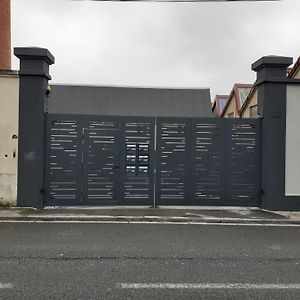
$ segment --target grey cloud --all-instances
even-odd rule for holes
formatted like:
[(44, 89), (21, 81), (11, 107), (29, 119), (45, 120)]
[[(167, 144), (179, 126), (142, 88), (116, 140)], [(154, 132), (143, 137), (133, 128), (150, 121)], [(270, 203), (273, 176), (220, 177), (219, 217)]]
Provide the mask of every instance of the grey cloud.
[[(51, 70), (53, 81), (57, 83), (73, 83), (106, 85), (158, 86), (175, 87), (173, 86), (212, 87), (212, 96), (216, 93), (228, 93), (235, 82), (252, 83), (255, 75), (250, 70), (251, 63), (263, 55), (274, 54), (293, 56), (299, 55), (300, 38), (299, 34), (300, 22), (298, 15), (300, 4), (298, 0), (288, 0), (279, 2), (251, 3), (133, 3), (83, 2), (60, 0), (13, 0), (13, 46), (26, 46), (30, 45), (47, 47), (56, 56), (56, 63)], [(18, 62), (14, 58), (13, 64), (17, 69)]]

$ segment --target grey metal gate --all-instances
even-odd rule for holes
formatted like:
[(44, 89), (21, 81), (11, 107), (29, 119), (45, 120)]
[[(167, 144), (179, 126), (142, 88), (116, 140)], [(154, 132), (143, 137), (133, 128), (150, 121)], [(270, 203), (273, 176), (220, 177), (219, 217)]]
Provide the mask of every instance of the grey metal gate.
[(179, 118), (159, 118), (157, 122), (157, 178), (156, 201), (157, 205), (223, 205), (246, 206), (260, 206), (260, 119), (238, 119), (204, 118), (195, 119)]
[(100, 203), (103, 205), (108, 204), (117, 204), (118, 199), (120, 199), (119, 191), (120, 181), (120, 159), (118, 151), (118, 144), (120, 140), (120, 127), (114, 122), (109, 122), (92, 122), (87, 128), (83, 128), (83, 151), (82, 168), (83, 172), (82, 181), (82, 197), (81, 201), (83, 205), (96, 205)]
[(47, 155), (45, 175), (45, 205), (219, 205), (260, 206), (260, 120), (249, 119), (185, 118), (122, 117), (50, 114), (46, 118), (46, 143)]
[(59, 114), (48, 114), (46, 120), (46, 147), (47, 151), (45, 181), (45, 205), (53, 206), (84, 205), (151, 205), (154, 197), (154, 154), (154, 119), (144, 118), (67, 115)]

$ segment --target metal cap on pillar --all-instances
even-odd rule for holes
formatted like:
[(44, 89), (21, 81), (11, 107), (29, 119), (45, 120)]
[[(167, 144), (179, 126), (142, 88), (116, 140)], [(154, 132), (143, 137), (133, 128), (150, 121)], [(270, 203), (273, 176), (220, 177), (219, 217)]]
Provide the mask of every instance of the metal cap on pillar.
[(285, 80), (287, 76), (287, 67), (291, 65), (293, 61), (293, 58), (289, 57), (279, 56), (264, 56), (252, 64), (252, 70), (256, 71), (257, 73), (257, 79), (256, 84), (258, 84), (264, 81)]
[(51, 77), (49, 74), (49, 65), (54, 64), (55, 60), (54, 56), (50, 52), (48, 49), (35, 47), (23, 47), (19, 48), (14, 48), (14, 55), (20, 59), (20, 68), (19, 75), (42, 76), (46, 76), (51, 81)]
[(19, 143), (17, 199), (18, 206), (24, 206), (40, 208), (44, 206), (44, 183), (45, 145), (45, 108), (47, 96), (46, 93), (49, 79), (51, 79), (49, 72), (49, 66), (54, 63), (54, 57), (47, 49), (31, 47), (32, 48), (15, 48), (14, 53), (20, 60), (20, 69), (19, 74), (20, 78), (19, 97)]

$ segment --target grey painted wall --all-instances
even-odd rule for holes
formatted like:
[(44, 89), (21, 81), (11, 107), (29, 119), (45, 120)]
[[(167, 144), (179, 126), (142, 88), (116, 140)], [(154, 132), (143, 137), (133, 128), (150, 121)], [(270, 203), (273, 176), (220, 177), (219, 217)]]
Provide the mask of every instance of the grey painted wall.
[(210, 95), (209, 89), (173, 89), (151, 88), (110, 87), (84, 86), (58, 85), (51, 85), (51, 93), (48, 99), (48, 107), (49, 113), (74, 114), (93, 114), (123, 116), (140, 116), (183, 117), (212, 117)]

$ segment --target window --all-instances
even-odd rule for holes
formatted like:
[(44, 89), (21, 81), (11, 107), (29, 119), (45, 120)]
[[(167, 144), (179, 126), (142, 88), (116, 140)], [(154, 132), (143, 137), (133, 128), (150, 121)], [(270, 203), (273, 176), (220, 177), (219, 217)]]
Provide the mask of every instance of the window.
[(257, 109), (257, 105), (252, 105), (254, 106), (250, 106), (250, 118), (257, 118), (258, 116)]

